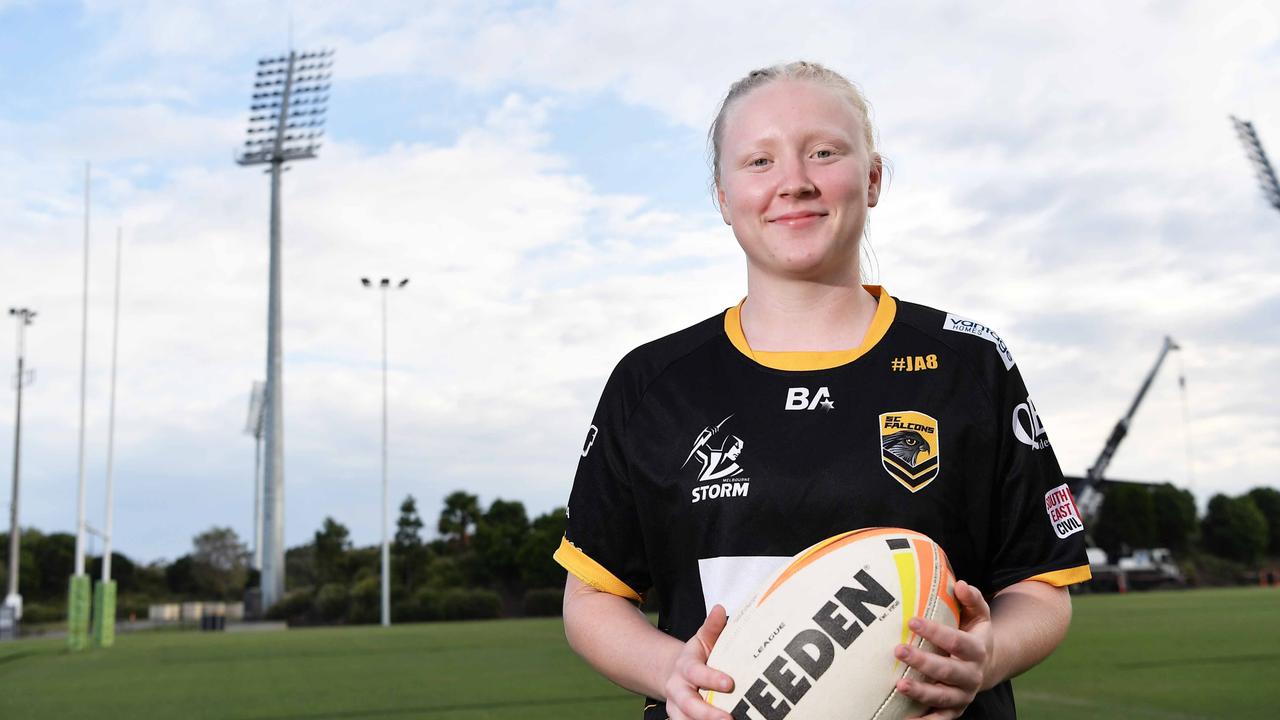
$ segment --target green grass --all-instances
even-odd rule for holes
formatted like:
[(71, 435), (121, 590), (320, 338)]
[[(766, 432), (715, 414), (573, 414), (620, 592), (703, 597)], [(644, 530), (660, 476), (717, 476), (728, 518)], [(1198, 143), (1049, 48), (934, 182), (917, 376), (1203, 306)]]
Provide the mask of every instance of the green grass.
[[(597, 676), (567, 649), (558, 620), (515, 620), (491, 622), (320, 629), (255, 634), (164, 632), (119, 635), (116, 648), (70, 654), (62, 641), (37, 639), (0, 644), (0, 718), (251, 718), (261, 720), (317, 720), (355, 718), (428, 718), (434, 720), (639, 718), (640, 701)], [(1072, 634), (1052, 658), (1014, 683), (1021, 718), (1138, 718), (1171, 719), (1280, 717), (1280, 590), (1244, 589), (1077, 597)]]

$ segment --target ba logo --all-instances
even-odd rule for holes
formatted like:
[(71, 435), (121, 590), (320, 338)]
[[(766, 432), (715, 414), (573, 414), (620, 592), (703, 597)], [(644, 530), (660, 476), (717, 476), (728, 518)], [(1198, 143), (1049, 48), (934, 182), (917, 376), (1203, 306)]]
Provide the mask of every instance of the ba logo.
[(937, 420), (919, 411), (898, 411), (879, 415), (882, 466), (893, 478), (913, 493), (923, 488), (936, 478), (940, 470), (940, 447), (939, 426)]
[(828, 387), (822, 386), (813, 394), (811, 400), (809, 389), (804, 387), (793, 387), (788, 389), (785, 410), (813, 410), (819, 407), (829, 411), (834, 409), (834, 403), (831, 399)]

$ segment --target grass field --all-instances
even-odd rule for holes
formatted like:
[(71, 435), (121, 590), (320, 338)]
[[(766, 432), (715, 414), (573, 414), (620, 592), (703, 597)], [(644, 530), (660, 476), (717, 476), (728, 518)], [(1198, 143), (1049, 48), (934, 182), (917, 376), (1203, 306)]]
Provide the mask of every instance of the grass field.
[[(639, 718), (639, 700), (596, 676), (565, 645), (559, 620), (512, 620), (488, 622), (299, 630), (270, 633), (145, 632), (122, 635), (112, 650), (69, 654), (61, 641), (36, 639), (0, 644), (0, 719), (249, 718), (260, 720), (319, 720), (355, 718), (428, 718), (432, 720)], [(1071, 636), (1050, 660), (1015, 682), (1020, 718), (1139, 718), (1172, 719), (1280, 717), (1280, 590), (1238, 589), (1078, 597)]]

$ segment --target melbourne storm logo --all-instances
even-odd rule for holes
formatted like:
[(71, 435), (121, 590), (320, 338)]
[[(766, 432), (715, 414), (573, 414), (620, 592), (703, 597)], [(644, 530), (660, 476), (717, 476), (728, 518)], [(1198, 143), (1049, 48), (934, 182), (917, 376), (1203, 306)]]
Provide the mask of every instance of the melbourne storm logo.
[(938, 476), (940, 469), (940, 439), (938, 422), (934, 418), (916, 411), (898, 411), (879, 415), (882, 466), (893, 478), (913, 493), (919, 491)]
[(681, 467), (686, 467), (696, 458), (701, 464), (697, 479), (699, 486), (692, 488), (692, 502), (729, 497), (742, 497), (747, 495), (750, 478), (745, 476), (745, 470), (738, 462), (746, 443), (743, 439), (723, 429), (733, 415), (729, 415), (716, 425), (703, 428)]

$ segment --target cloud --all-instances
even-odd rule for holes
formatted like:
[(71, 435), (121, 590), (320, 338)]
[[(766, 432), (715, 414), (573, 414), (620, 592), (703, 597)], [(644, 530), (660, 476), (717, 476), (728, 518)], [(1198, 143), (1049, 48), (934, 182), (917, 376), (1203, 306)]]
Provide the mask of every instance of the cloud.
[[(608, 369), (631, 347), (711, 315), (744, 293), (742, 261), (731, 236), (711, 210), (657, 205), (646, 188), (606, 194), (555, 130), (583, 99), (649, 112), (670, 125), (652, 133), (702, 131), (727, 85), (751, 67), (804, 56), (822, 61), (856, 78), (869, 94), (894, 176), (870, 227), (881, 279), (894, 294), (987, 321), (1009, 339), (1066, 471), (1082, 473), (1135, 393), (1167, 333), (1184, 346), (1161, 371), (1111, 471), (1115, 477), (1190, 480), (1177, 375), (1185, 368), (1196, 490), (1236, 492), (1268, 482), (1280, 409), (1266, 398), (1280, 366), (1271, 319), (1280, 303), (1274, 214), (1262, 202), (1225, 116), (1234, 111), (1257, 120), (1265, 142), (1280, 135), (1280, 101), (1260, 90), (1280, 81), (1280, 22), (1265, 3), (1052, 8), (1014, 3), (975, 10), (939, 3), (815, 4), (781, 15), (762, 2), (723, 7), (658, 2), (507, 5), (380, 3), (353, 14), (345, 3), (308, 3), (293, 25), (298, 46), (337, 46), (339, 90), (428, 80), (461, 94), (445, 108), (425, 110), (424, 125), (464, 129), (449, 137), (372, 144), (356, 125), (285, 175), (285, 309), (288, 541), (300, 542), (329, 514), (352, 526), (359, 543), (376, 537), (379, 406), (379, 298), (358, 284), (360, 275), (411, 277), (389, 300), (392, 495), (414, 492), (427, 514), (453, 488), (524, 500), (535, 513), (563, 501), (584, 429)], [(177, 554), (195, 532), (217, 522), (249, 530), (252, 447), (242, 433), (249, 383), (264, 372), (267, 178), (232, 164), (253, 57), (284, 45), (284, 7), (215, 3), (89, 4), (81, 32), (90, 37), (85, 83), (41, 118), (0, 115), (0, 214), (9, 235), (0, 248), (0, 287), (41, 312), (28, 343), (40, 378), (27, 397), (24, 523), (68, 528), (75, 494), (82, 157), (95, 158), (89, 390), (90, 509), (100, 507), (113, 229), (127, 228), (117, 451), (121, 548), (145, 557)], [(619, 146), (635, 140), (605, 126), (592, 129)], [(11, 336), (0, 334), (0, 358), (12, 355)], [(672, 175), (701, 172), (693, 156)]]

